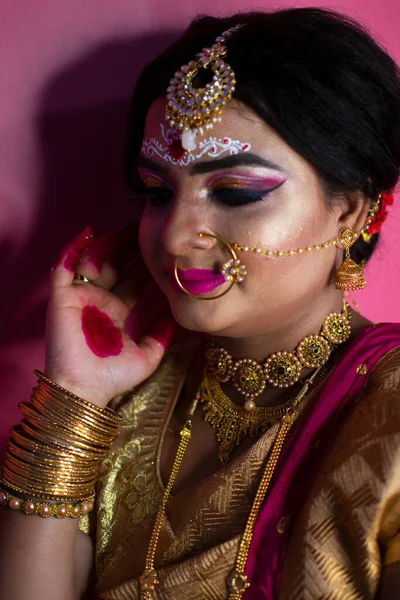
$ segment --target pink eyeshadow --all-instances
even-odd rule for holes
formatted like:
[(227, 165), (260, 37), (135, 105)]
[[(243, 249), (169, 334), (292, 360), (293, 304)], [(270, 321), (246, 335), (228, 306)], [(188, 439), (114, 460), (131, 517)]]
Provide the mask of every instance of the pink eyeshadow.
[(209, 180), (208, 185), (212, 187), (213, 185), (216, 186), (220, 181), (222, 188), (226, 182), (227, 187), (235, 183), (244, 188), (259, 190), (263, 190), (275, 188), (281, 184), (286, 180), (286, 176), (263, 177), (247, 176), (231, 173), (223, 173), (216, 176)]

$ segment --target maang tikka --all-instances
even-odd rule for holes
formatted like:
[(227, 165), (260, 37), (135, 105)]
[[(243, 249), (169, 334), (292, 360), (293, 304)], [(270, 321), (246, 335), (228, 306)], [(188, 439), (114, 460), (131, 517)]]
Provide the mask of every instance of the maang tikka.
[[(233, 95), (236, 81), (234, 73), (230, 65), (223, 60), (227, 52), (225, 42), (239, 29), (244, 26), (240, 24), (230, 28), (217, 37), (213, 45), (208, 48), (203, 48), (201, 52), (196, 55), (196, 59), (181, 67), (170, 81), (167, 90), (166, 120), (170, 128), (179, 132), (183, 149), (187, 151), (192, 151), (196, 149), (196, 134), (203, 134), (205, 130), (212, 129), (214, 124), (221, 121), (220, 115), (223, 108)], [(210, 69), (213, 73), (212, 81), (201, 88), (193, 87), (193, 81), (200, 69)]]

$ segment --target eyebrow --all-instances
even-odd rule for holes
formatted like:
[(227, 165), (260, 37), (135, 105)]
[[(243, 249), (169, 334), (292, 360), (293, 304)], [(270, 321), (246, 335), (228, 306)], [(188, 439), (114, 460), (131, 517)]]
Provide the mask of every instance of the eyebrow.
[[(204, 174), (217, 171), (218, 170), (241, 166), (261, 166), (284, 173), (284, 169), (271, 161), (252, 153), (246, 152), (221, 158), (194, 164), (189, 167), (189, 171), (190, 175)], [(169, 168), (144, 156), (138, 155), (136, 163), (137, 167), (146, 167), (164, 174), (168, 174)]]

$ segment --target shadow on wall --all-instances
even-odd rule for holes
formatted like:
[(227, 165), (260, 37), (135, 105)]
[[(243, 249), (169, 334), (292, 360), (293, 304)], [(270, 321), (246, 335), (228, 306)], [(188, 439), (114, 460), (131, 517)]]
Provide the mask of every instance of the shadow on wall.
[(129, 201), (129, 192), (124, 181), (122, 161), (127, 113), (131, 93), (141, 68), (176, 38), (178, 33), (160, 32), (127, 40), (114, 40), (102, 45), (55, 74), (45, 87), (37, 120), (37, 128), (42, 167), (40, 191), (36, 203), (36, 228), (18, 258), (12, 257), (11, 247), (0, 241), (0, 266), (1, 282), (7, 282), (7, 294), (2, 294), (2, 315), (0, 355), (0, 379), (2, 383), (0, 438), (0, 450), (5, 444), (10, 426), (21, 418), (16, 403), (28, 399), (34, 380), (32, 368), (43, 368), (43, 341), (48, 290), (49, 271), (62, 246), (87, 225), (92, 225), (99, 234), (119, 225), (134, 215), (135, 209)]

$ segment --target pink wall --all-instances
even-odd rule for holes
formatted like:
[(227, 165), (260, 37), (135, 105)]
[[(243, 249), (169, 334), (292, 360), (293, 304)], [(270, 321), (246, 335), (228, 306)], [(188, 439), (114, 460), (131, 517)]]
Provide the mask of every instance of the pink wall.
[[(32, 369), (43, 367), (43, 329), (50, 266), (61, 245), (87, 224), (92, 224), (100, 231), (123, 222), (129, 213), (120, 165), (124, 122), (128, 100), (138, 69), (164, 46), (198, 13), (222, 14), (252, 7), (318, 6), (321, 2), (260, 2), (256, 5), (242, 0), (74, 0), (56, 2), (52, 0), (21, 0), (17, 2), (4, 0), (0, 5), (0, 245), (2, 321), (0, 331), (0, 371), (1, 393), (0, 448), (11, 424), (20, 419), (16, 403), (28, 399), (34, 379)], [(400, 320), (400, 202), (385, 224), (382, 242), (368, 270), (368, 288), (357, 297), (365, 314), (374, 320)], [(397, 0), (344, 0), (324, 5), (348, 13), (367, 24), (400, 62), (399, 8)]]

